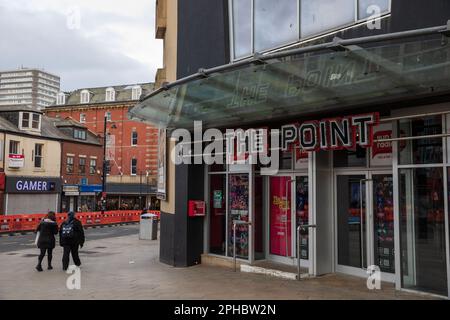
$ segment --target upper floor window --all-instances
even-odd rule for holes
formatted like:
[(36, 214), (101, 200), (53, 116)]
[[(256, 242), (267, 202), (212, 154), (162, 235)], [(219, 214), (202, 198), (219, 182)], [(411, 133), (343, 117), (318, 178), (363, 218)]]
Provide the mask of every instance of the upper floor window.
[(107, 121), (109, 122), (112, 121), (112, 117), (111, 112), (107, 111), (109, 112), (105, 112), (105, 116)]
[(75, 139), (86, 140), (86, 130), (78, 129), (74, 129), (74, 137)]
[(114, 88), (108, 88), (107, 90), (106, 88), (105, 97), (105, 101), (110, 102), (116, 101), (115, 100), (115, 92)]
[(90, 101), (90, 94), (88, 90), (85, 90), (81, 91), (80, 99), (80, 103), (89, 103)]
[(134, 86), (132, 89), (132, 100), (136, 100), (140, 99), (141, 93), (142, 95), (142, 90), (141, 86)]
[(86, 114), (85, 113), (81, 113), (80, 116), (80, 123), (85, 123), (86, 121)]
[(136, 160), (135, 158), (131, 160), (131, 175), (137, 175), (137, 158)]
[(64, 105), (65, 103), (66, 97), (65, 93), (61, 92), (59, 94), (58, 92), (56, 104), (59, 105)]
[(95, 174), (96, 172), (97, 161), (96, 159), (92, 159), (91, 157), (90, 162), (90, 168), (89, 170), (90, 174)]
[(35, 144), (34, 155), (34, 167), (37, 168), (42, 168), (43, 160), (43, 149), (44, 145), (42, 144)]
[(138, 133), (135, 131), (133, 131), (131, 137), (131, 144), (132, 146), (136, 146), (138, 143)]
[(69, 175), (70, 174), (74, 173), (74, 157), (70, 156), (69, 155), (66, 159), (66, 171)]
[(40, 130), (41, 122), (41, 115), (36, 113), (25, 112), (21, 112), (20, 115), (20, 128), (23, 129), (31, 129)]
[(9, 145), (9, 154), (13, 154), (16, 155), (20, 154), (20, 142), (18, 141), (10, 140)]
[(349, 26), (361, 21), (384, 15), (390, 12), (391, 0), (232, 0), (230, 10), (232, 17), (231, 36), (234, 59), (244, 58), (252, 55), (257, 52), (262, 52), (317, 36)]
[(80, 157), (79, 160), (79, 173), (83, 175), (86, 173), (86, 158), (82, 157)]

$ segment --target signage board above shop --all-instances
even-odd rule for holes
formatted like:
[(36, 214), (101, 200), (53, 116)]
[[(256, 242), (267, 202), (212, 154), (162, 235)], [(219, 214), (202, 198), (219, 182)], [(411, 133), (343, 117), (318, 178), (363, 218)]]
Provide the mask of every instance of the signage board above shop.
[(5, 192), (10, 193), (60, 193), (62, 188), (61, 187), (61, 178), (46, 178), (24, 177), (18, 177), (6, 176), (6, 183)]

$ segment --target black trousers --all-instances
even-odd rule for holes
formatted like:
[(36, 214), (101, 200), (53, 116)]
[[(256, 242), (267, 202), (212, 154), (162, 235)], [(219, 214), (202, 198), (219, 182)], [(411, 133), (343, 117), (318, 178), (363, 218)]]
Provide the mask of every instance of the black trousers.
[(53, 249), (47, 248), (49, 249), (42, 249), (41, 247), (40, 252), (40, 254), (38, 258), (38, 265), (41, 265), (42, 262), (44, 257), (47, 251), (48, 266), (51, 266), (52, 258), (52, 253)]
[(76, 266), (80, 266), (81, 264), (78, 251), (79, 246), (77, 245), (74, 245), (70, 246), (64, 246), (63, 249), (63, 255), (62, 262), (64, 271), (65, 269), (66, 271), (69, 265), (70, 255), (71, 254), (72, 255), (72, 259), (73, 261)]

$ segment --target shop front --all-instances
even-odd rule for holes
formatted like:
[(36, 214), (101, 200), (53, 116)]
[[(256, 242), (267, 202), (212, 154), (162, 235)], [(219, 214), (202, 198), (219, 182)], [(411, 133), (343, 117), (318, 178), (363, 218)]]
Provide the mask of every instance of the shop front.
[[(177, 227), (186, 234), (187, 255), (195, 250), (197, 235), (189, 232), (198, 226), (191, 219), (203, 219), (203, 254), (232, 261), (235, 256), (241, 263), (256, 264), (261, 260), (306, 268), (311, 277), (338, 272), (367, 278), (373, 272), (380, 272), (382, 281), (394, 283), (397, 289), (419, 291), (446, 297), (450, 296), (449, 208), (450, 126), (450, 42), (438, 29), (417, 30), (418, 36), (395, 34), (334, 42), (310, 48), (295, 49), (207, 70), (178, 81), (152, 94), (130, 111), (130, 117), (165, 125), (178, 145), (188, 140), (175, 129), (194, 134), (193, 153), (185, 153), (195, 161), (197, 139), (207, 146), (214, 140), (204, 132), (210, 129), (222, 133), (240, 128), (265, 128), (269, 131), (278, 130), (278, 148), (267, 142), (271, 153), (278, 149), (277, 170), (268, 174), (267, 163), (241, 163), (234, 160), (219, 164), (203, 162), (204, 180), (176, 168), (183, 174), (175, 177), (182, 194), (189, 198), (189, 188), (203, 189), (207, 211), (204, 218), (177, 218), (190, 199), (175, 197), (176, 212), (167, 215), (167, 222), (178, 221)], [(201, 122), (203, 131), (196, 135), (194, 121)], [(228, 156), (237, 147), (233, 145), (221, 154)]]
[(59, 202), (61, 191), (61, 179), (52, 177), (46, 178), (27, 177), (17, 176), (7, 176), (6, 179), (4, 199), (5, 214), (9, 215), (18, 214), (46, 213), (49, 211), (53, 211), (57, 212), (59, 208)]

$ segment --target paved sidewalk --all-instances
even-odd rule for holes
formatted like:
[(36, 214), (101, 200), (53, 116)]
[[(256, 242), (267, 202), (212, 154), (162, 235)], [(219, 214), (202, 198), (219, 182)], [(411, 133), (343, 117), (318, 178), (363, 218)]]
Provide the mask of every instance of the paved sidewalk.
[[(0, 299), (420, 299), (428, 297), (395, 291), (392, 285), (384, 284), (381, 291), (369, 291), (366, 287), (365, 280), (344, 275), (330, 275), (300, 282), (288, 280), (282, 280), (261, 275), (233, 272), (228, 268), (210, 267), (201, 265), (189, 268), (174, 268), (160, 263), (158, 259), (159, 249), (159, 241), (139, 241), (137, 235), (89, 241), (81, 251), (82, 266), (81, 271), (81, 290), (67, 290), (66, 285), (67, 275), (61, 269), (61, 248), (57, 247), (54, 256), (54, 270), (38, 273), (35, 269), (38, 249), (28, 249), (0, 254)], [(43, 266), (46, 268), (46, 259)]]

